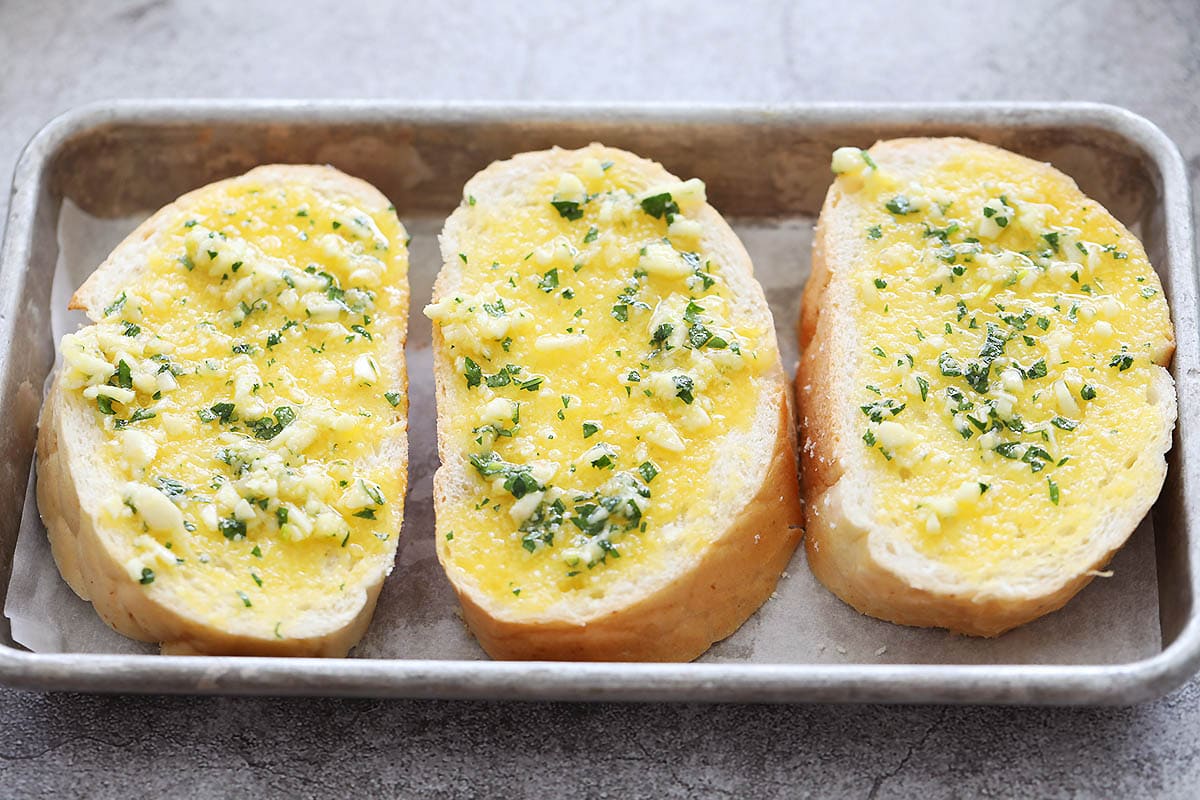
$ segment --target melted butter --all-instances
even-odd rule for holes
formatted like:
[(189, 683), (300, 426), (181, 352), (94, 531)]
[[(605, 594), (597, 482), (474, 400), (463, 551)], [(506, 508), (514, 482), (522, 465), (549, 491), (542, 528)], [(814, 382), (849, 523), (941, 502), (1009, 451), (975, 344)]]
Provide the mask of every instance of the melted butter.
[[(632, 570), (650, 569), (704, 547), (721, 524), (709, 514), (719, 492), (740, 492), (737, 486), (705, 488), (718, 459), (728, 455), (728, 439), (750, 426), (756, 403), (755, 381), (778, 359), (770, 333), (747, 325), (730, 306), (722, 265), (699, 247), (699, 226), (687, 217), (698, 181), (672, 188), (682, 212), (652, 215), (640, 205), (648, 186), (620, 161), (606, 168), (584, 157), (567, 175), (543, 175), (528, 204), (493, 207), (473, 204), (471, 234), (464, 243), (462, 284), (426, 312), (437, 321), (457, 372), (449, 381), (449, 440), (467, 457), (498, 458), (519, 468), (531, 467), (546, 492), (539, 500), (518, 499), (501, 478), (467, 466), (473, 499), (439, 508), (439, 547), (488, 594), (502, 601), (518, 597), (522, 610), (536, 610), (576, 593), (600, 597)], [(594, 524), (601, 497), (620, 500), (604, 522)], [(495, 376), (511, 364), (521, 368), (503, 386)], [(537, 525), (539, 506), (542, 516), (563, 516), (549, 524)], [(511, 435), (480, 428), (488, 421)]]
[[(129, 383), (119, 363), (130, 366), (136, 399), (123, 403), (89, 399), (95, 423), (106, 431), (105, 462), (127, 486), (104, 506), (104, 521), (123, 533), (128, 568), (151, 592), (166, 586), (210, 622), (230, 619), (261, 635), (287, 637), (289, 620), (329, 605), (329, 598), (387, 566), (402, 520), (406, 475), (382, 458), (378, 443), (404, 421), (407, 403), (402, 377), (384, 350), (383, 340), (405, 323), (406, 233), (391, 209), (373, 214), (297, 185), (282, 189), (239, 180), (207, 195), (203, 203), (169, 221), (143, 273), (106, 307), (104, 321), (75, 335), (105, 366), (92, 374), (68, 367), (67, 383), (86, 396), (98, 385)], [(146, 385), (165, 371), (166, 390)]]
[[(1011, 157), (991, 153), (943, 163), (910, 185), (890, 177), (885, 161), (874, 170), (842, 156), (845, 189), (864, 194), (867, 257), (858, 271), (860, 347), (855, 396), (875, 495), (889, 500), (874, 511), (882, 523), (904, 530), (920, 551), (970, 577), (994, 573), (997, 563), (1018, 572), (1047, 553), (1069, 549), (1094, 530), (1107, 510), (1135, 492), (1137, 480), (1128, 468), (1163, 423), (1159, 411), (1147, 400), (1152, 371), (1168, 362), (1174, 341), (1162, 289), (1139, 241), (1062, 178), (1042, 173), (1013, 173)], [(986, 375), (981, 368), (994, 355)]]

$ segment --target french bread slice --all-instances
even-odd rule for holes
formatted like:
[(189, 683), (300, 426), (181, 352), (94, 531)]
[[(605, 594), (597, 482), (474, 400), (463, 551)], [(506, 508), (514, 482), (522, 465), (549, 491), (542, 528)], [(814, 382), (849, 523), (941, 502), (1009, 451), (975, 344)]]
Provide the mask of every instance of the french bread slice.
[(1061, 607), (1101, 570), (1149, 510), (1163, 484), (1176, 409), (1173, 381), (1166, 369), (1175, 343), (1163, 291), (1138, 239), (1054, 167), (969, 139), (884, 140), (866, 151), (843, 147), (833, 155), (835, 178), (817, 224), (811, 275), (804, 294), (799, 334), (802, 355), (796, 383), (803, 435), (802, 469), (808, 521), (807, 556), (815, 576), (838, 596), (864, 614), (907, 625), (941, 627), (966, 634), (992, 637)]
[(443, 264), (427, 314), (433, 319), (440, 465), (434, 480), (438, 556), (462, 604), (465, 620), (484, 649), (498, 659), (689, 661), (738, 628), (769, 596), (801, 536), (801, 512), (789, 394), (766, 301), (739, 238), (708, 203), (699, 180), (681, 181), (652, 161), (595, 143), (585, 149), (525, 153), (489, 166), (466, 183), (462, 203), (446, 222), (440, 241)]
[(272, 165), (192, 191), (151, 216), (122, 242), (74, 295), (70, 307), (84, 310), (93, 323), (63, 338), (63, 366), (53, 380), (40, 419), (37, 496), (56, 562), (65, 580), (114, 630), (176, 654), (344, 656), (366, 631), (384, 578), (392, 569), (403, 512), (407, 465), (405, 345), (408, 303), (406, 234), (385, 196), (369, 185), (329, 167)]

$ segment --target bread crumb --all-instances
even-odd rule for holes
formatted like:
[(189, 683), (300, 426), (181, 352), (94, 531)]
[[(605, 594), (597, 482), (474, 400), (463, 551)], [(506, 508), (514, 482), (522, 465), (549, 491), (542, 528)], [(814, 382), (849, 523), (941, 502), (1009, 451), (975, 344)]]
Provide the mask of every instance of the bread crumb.
[(882, 646), (875, 650), (875, 656), (878, 657), (884, 655), (887, 651), (887, 646)]
[(844, 655), (848, 652), (845, 647), (839, 645), (835, 648), (837, 653), (840, 655)]
[(1113, 577), (1114, 574), (1112, 570), (1089, 570), (1086, 574), (1090, 576), (1095, 577), (1108, 578)]
[(781, 573), (781, 578), (787, 579), (786, 578), (790, 577), (789, 573), (786, 570)]
[(822, 644), (818, 646), (818, 652), (822, 652), (822, 653), (826, 650), (827, 646), (828, 645)]

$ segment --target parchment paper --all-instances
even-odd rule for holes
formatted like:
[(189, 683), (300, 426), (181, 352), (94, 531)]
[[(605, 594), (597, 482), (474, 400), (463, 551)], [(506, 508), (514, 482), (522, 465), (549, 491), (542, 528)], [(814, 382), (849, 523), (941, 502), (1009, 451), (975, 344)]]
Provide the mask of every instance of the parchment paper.
[[(821, 587), (808, 571), (801, 546), (773, 597), (736, 633), (700, 659), (715, 662), (808, 663), (998, 663), (1095, 664), (1128, 662), (1156, 654), (1161, 649), (1153, 534), (1147, 519), (1111, 564), (1112, 578), (1097, 578), (1063, 610), (994, 640), (969, 639), (939, 631), (904, 628), (861, 616)], [(396, 568), (384, 586), (371, 627), (352, 655), (369, 658), (486, 658), (460, 621), (457, 603), (435, 557), (431, 484), (436, 461), (429, 321), (419, 312), (429, 297), (439, 262), (436, 239), (442, 219), (405, 219), (413, 239), (411, 257), (412, 309), (408, 350), (410, 385), (410, 485)], [(58, 575), (36, 507), (31, 476), (5, 608), (16, 641), (35, 652), (154, 653), (157, 647), (126, 639), (110, 630)], [(785, 365), (791, 368), (796, 361), (795, 326), (801, 288), (807, 274), (812, 220), (799, 219), (782, 224), (742, 220), (733, 224), (749, 250), (774, 314)], [(60, 255), (54, 277), (52, 326), (55, 340), (84, 321), (82, 315), (65, 312), (69, 295), (141, 219), (99, 220), (65, 202), (58, 229)]]

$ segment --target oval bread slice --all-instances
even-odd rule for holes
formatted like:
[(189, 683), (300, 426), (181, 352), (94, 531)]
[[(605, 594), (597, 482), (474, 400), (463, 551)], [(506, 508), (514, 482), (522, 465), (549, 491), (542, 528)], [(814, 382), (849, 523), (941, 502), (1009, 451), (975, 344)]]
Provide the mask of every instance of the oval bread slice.
[(807, 554), (813, 572), (834, 593), (863, 613), (906, 625), (942, 627), (969, 635), (994, 636), (1061, 607), (1101, 569), (1144, 517), (1162, 487), (1176, 414), (1175, 387), (1166, 369), (1175, 343), (1162, 288), (1137, 238), (1058, 170), (998, 148), (963, 139), (903, 139), (878, 143), (867, 152), (842, 147), (834, 155), (835, 180), (820, 215), (799, 330), (802, 358), (796, 382), (803, 434), (802, 467), (808, 514)]
[(369, 185), (326, 166), (265, 166), (189, 193), (153, 215), (122, 242), (73, 297), (71, 307), (85, 310), (93, 324), (63, 338), (63, 363), (43, 407), (38, 446), (38, 500), (57, 564), (66, 581), (115, 630), (136, 639), (160, 643), (165, 653), (343, 656), (364, 635), (384, 578), (392, 568), (402, 517), (407, 470), (405, 345), (408, 303), (406, 234), (385, 197)]
[(740, 240), (707, 201), (700, 180), (680, 181), (657, 164), (623, 151), (592, 144), (589, 148), (528, 153), (491, 165), (466, 184), (463, 202), (446, 223), (441, 240), (444, 263), (427, 313), (434, 322), (440, 466), (435, 478), (438, 556), (462, 603), (465, 619), (486, 652), (497, 658), (600, 660), (691, 660), (738, 628), (769, 596), (801, 536), (801, 514), (787, 386), (767, 305)]

